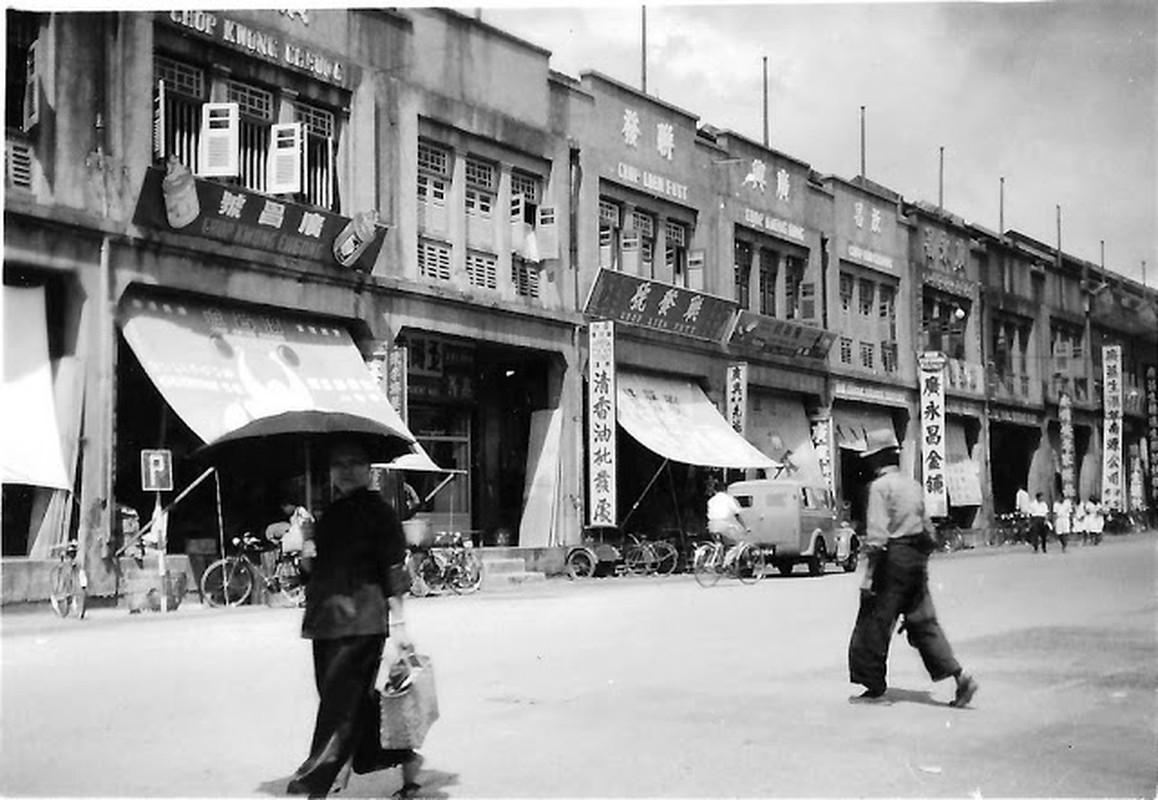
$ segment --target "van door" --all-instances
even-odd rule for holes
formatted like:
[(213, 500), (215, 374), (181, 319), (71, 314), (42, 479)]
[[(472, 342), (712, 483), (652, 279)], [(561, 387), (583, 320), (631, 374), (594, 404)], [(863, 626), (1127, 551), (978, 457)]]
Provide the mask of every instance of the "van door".
[(809, 551), (812, 545), (812, 534), (819, 529), (825, 541), (826, 551), (830, 556), (836, 551), (832, 533), (835, 527), (835, 511), (827, 493), (822, 487), (802, 486), (800, 490), (800, 535), (799, 546), (802, 552)]

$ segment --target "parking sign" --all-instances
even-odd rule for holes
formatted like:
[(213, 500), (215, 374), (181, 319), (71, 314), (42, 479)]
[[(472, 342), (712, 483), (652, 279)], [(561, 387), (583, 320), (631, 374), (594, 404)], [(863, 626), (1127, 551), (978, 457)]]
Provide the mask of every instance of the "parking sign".
[(141, 475), (143, 491), (172, 491), (173, 486), (172, 458), (170, 449), (147, 449), (141, 451)]

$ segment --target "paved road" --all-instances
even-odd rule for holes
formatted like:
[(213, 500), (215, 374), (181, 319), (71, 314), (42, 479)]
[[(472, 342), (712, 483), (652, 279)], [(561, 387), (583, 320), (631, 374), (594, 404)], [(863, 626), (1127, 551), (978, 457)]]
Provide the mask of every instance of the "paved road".
[[(1158, 667), (1157, 536), (1144, 534), (1045, 556), (1022, 550), (937, 557), (932, 567), (934, 594), (943, 623), (961, 658), (982, 682), (973, 709), (950, 709), (951, 682), (932, 685), (902, 637), (893, 640), (888, 707), (850, 706), (844, 654), (856, 606), (858, 575), (773, 577), (752, 587), (728, 581), (704, 590), (687, 577), (548, 582), (532, 589), (410, 601), (411, 632), (436, 663), (443, 717), (427, 739), (424, 782), (433, 797), (513, 796), (1154, 796), (1158, 780)], [(0, 793), (5, 796), (260, 796), (278, 793), (305, 753), (315, 708), (308, 645), (297, 637), (300, 611), (254, 608), (220, 612), (185, 603), (176, 613), (133, 617), (115, 609), (99, 610), (82, 623), (55, 620), (48, 614), (5, 611), (3, 622)], [(343, 796), (382, 796), (398, 788), (396, 771), (353, 778)]]

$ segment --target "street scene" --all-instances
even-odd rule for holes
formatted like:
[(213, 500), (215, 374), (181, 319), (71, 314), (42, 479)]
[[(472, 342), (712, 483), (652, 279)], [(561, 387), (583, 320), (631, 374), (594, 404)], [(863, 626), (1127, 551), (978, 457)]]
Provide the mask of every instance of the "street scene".
[[(1158, 631), (1153, 579), (1158, 563), (1154, 531), (1040, 556), (1026, 546), (933, 556), (929, 572), (939, 614), (958, 656), (981, 682), (971, 708), (950, 709), (951, 681), (932, 684), (902, 634), (892, 641), (887, 706), (851, 706), (845, 654), (856, 608), (859, 574), (770, 576), (752, 586), (728, 579), (707, 590), (687, 576), (550, 581), (517, 589), (413, 599), (408, 608), (412, 639), (435, 665), (441, 712), (424, 745), (423, 797), (815, 796), (820, 797), (1152, 797), (1157, 784)], [(3, 617), (3, 740), (0, 791), (4, 796), (241, 797), (279, 795), (307, 748), (315, 707), (308, 643), (299, 638), (301, 611), (255, 607), (210, 610), (191, 602), (172, 614), (132, 617), (122, 610), (94, 609), (83, 622), (56, 619), (46, 607)], [(356, 797), (386, 796), (400, 788), (397, 770), (352, 777), (343, 794)]]
[(1158, 743), (1158, 286), (1158, 5), (1142, 0), (1101, 3), (810, 3), (110, 10), (7, 8), (0, 390), (0, 796), (41, 797), (1155, 796)]

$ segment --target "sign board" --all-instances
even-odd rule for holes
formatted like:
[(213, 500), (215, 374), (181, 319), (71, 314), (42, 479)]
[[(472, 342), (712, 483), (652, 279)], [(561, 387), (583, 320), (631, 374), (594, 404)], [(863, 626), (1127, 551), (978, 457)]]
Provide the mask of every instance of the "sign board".
[(1063, 496), (1072, 502), (1077, 499), (1074, 429), (1073, 424), (1072, 403), (1068, 393), (1063, 392), (1059, 398), (1059, 418), (1061, 445), (1062, 490)]
[(617, 453), (616, 442), (617, 420), (617, 394), (614, 337), (614, 323), (609, 321), (590, 323), (588, 334), (588, 423), (587, 451), (589, 483), (588, 490), (588, 524), (593, 527), (611, 527), (617, 524)]
[(172, 452), (167, 449), (143, 449), (141, 453), (141, 474), (142, 490), (148, 492), (173, 491)]
[(945, 367), (945, 357), (940, 353), (921, 353), (919, 360), (920, 389), (921, 397), (920, 404), (922, 467), (924, 496), (927, 513), (934, 517), (945, 517), (948, 512), (947, 484), (945, 479), (946, 457), (944, 377)]
[(1146, 404), (1145, 411), (1147, 422), (1147, 431), (1149, 446), (1147, 450), (1147, 464), (1150, 475), (1150, 504), (1158, 504), (1158, 368), (1151, 364), (1146, 370)]
[(1123, 398), (1121, 369), (1122, 363), (1122, 350), (1120, 345), (1102, 347), (1103, 377), (1103, 458), (1101, 501), (1106, 510), (1125, 510), (1123, 489), (1126, 466), (1123, 462)]
[(782, 355), (794, 358), (806, 358), (824, 362), (835, 339), (835, 333), (788, 320), (777, 319), (746, 310), (741, 310), (730, 340), (734, 344), (747, 345), (765, 353)]
[(729, 423), (736, 432), (742, 435), (746, 435), (748, 382), (748, 364), (744, 362), (733, 362), (728, 365), (726, 387), (727, 417)]
[(725, 299), (630, 274), (601, 269), (595, 280), (584, 310), (589, 317), (607, 319), (639, 327), (676, 334), (706, 341), (721, 342), (727, 334), (735, 315), (736, 304)]

